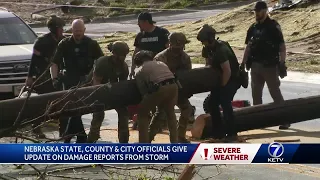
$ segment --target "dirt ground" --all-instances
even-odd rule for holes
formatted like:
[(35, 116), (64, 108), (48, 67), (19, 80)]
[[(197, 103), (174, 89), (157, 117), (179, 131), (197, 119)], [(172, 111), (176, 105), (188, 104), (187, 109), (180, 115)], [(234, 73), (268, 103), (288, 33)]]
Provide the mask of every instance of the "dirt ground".
[[(275, 11), (270, 13), (271, 17), (278, 21), (281, 26), (287, 47), (287, 65), (291, 71), (300, 71), (316, 73), (320, 72), (320, 45), (319, 47), (320, 37), (319, 29), (320, 23), (320, 4), (316, 4), (305, 7), (297, 7), (293, 9), (284, 11)], [(202, 45), (196, 38), (197, 32), (204, 24), (208, 24), (215, 28), (217, 32), (217, 37), (222, 40), (228, 41), (234, 49), (236, 51), (243, 53), (245, 37), (246, 37), (247, 30), (255, 20), (253, 9), (253, 4), (243, 6), (219, 15), (193, 22), (180, 23), (174, 25), (164, 26), (171, 32), (183, 32), (191, 42), (186, 45), (186, 52), (191, 56), (193, 63), (204, 63), (204, 59), (200, 56)], [(107, 43), (117, 40), (123, 40), (127, 42), (131, 45), (135, 36), (133, 33), (120, 33), (106, 35), (106, 37), (99, 40), (104, 47), (106, 42)], [(238, 60), (241, 61), (242, 57)]]
[[(270, 128), (265, 129), (260, 129), (256, 130), (246, 131), (239, 133), (239, 137), (247, 143), (263, 143), (282, 142), (291, 143), (289, 142), (296, 143), (311, 143), (320, 142), (320, 136), (317, 130), (316, 132), (309, 131), (305, 131), (293, 129), (282, 131), (284, 130), (277, 130)], [(109, 127), (101, 127), (101, 141), (107, 141), (118, 142), (117, 137), (113, 136), (118, 129), (106, 129)], [(151, 143), (170, 143), (169, 136), (169, 131), (165, 131), (156, 135), (155, 140)], [(130, 143), (138, 143), (138, 131), (134, 130), (130, 130)], [(193, 143), (201, 143), (205, 142), (192, 138), (190, 131), (187, 131), (187, 138)]]

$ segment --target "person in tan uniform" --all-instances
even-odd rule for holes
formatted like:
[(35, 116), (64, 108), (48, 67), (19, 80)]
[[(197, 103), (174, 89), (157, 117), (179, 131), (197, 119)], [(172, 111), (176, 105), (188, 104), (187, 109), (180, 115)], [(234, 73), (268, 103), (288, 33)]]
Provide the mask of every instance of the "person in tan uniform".
[(170, 143), (178, 143), (177, 130), (177, 121), (176, 116), (174, 111), (174, 107), (177, 103), (178, 95), (178, 87), (176, 83), (174, 74), (173, 74), (165, 63), (158, 61), (153, 61), (153, 53), (149, 51), (142, 50), (135, 55), (134, 62), (139, 68), (135, 78), (136, 80), (137, 86), (142, 96), (142, 100), (139, 105), (138, 115), (137, 118), (138, 122), (139, 138), (139, 143), (149, 143), (151, 142), (148, 135), (149, 119), (149, 112), (157, 106), (160, 110), (165, 112), (167, 116), (168, 126), (170, 133)]
[[(171, 72), (175, 74), (179, 71), (184, 71), (191, 70), (192, 68), (190, 56), (186, 53), (184, 51), (185, 44), (189, 43), (189, 42), (184, 34), (179, 32), (173, 32), (169, 37), (169, 47), (156, 55), (153, 60), (164, 62), (168, 66)], [(188, 98), (183, 96), (179, 94), (178, 99), (177, 106), (179, 107), (181, 114), (179, 119), (178, 130), (178, 141), (181, 143), (190, 143), (185, 137), (186, 132), (189, 119), (191, 117), (193, 109)], [(149, 140), (152, 141), (159, 130), (160, 126), (161, 128), (162, 121), (166, 122), (166, 120), (162, 119), (158, 116), (159, 112), (154, 114), (155, 115), (151, 122), (150, 126), (149, 135)]]
[[(93, 70), (89, 75), (89, 79), (92, 79), (93, 85), (96, 85), (110, 83), (115, 83), (120, 81), (127, 80), (129, 74), (129, 70), (125, 60), (126, 57), (129, 52), (129, 46), (124, 42), (120, 41), (116, 41), (108, 47), (112, 54), (111, 56), (103, 56), (96, 60)], [(116, 109), (118, 116), (118, 137), (120, 143), (128, 143), (129, 139), (129, 135), (128, 122), (129, 120), (127, 108), (125, 107)], [(102, 122), (104, 119), (104, 112), (99, 112), (93, 113), (93, 117), (87, 142), (92, 143), (98, 140), (100, 135), (100, 129)]]

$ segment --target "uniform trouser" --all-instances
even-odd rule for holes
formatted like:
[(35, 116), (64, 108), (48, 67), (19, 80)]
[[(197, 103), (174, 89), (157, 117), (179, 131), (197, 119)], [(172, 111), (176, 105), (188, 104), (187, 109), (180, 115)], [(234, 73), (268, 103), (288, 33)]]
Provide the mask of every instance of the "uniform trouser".
[[(211, 91), (209, 102), (210, 107), (209, 108), (209, 112), (211, 116), (212, 124), (212, 132), (213, 138), (224, 138), (228, 133), (228, 136), (233, 136), (237, 134), (237, 132), (235, 128), (234, 115), (233, 110), (232, 103), (234, 96), (239, 88), (240, 88), (240, 84), (238, 82), (230, 80), (227, 84), (226, 86), (220, 88), (216, 88)], [(221, 117), (220, 106), (221, 105), (223, 112), (223, 114), (224, 122)]]
[[(128, 120), (129, 122), (128, 112), (127, 108), (118, 108), (116, 110), (118, 114), (118, 138), (120, 143), (128, 143), (129, 141), (129, 135)], [(90, 131), (88, 135), (88, 142), (91, 143), (92, 143), (99, 139), (100, 135), (100, 128), (104, 119), (105, 115), (104, 112), (95, 112), (97, 113), (93, 113), (93, 118), (91, 124)]]
[(283, 101), (284, 101), (280, 88), (280, 81), (277, 66), (271, 67), (265, 67), (261, 64), (257, 63), (253, 63), (251, 67), (251, 83), (252, 91), (253, 105), (263, 104), (262, 97), (264, 85), (266, 83), (268, 87), (269, 91), (269, 92), (275, 103), (279, 103)]
[[(80, 116), (69, 117), (68, 121), (64, 135), (65, 136), (67, 136), (64, 142), (66, 143), (70, 143), (71, 140), (74, 135), (78, 136), (77, 137), (76, 143), (84, 143), (87, 141), (87, 137), (83, 124), (81, 117), (82, 116)], [(79, 83), (84, 81), (85, 80), (84, 77), (81, 81), (79, 77), (66, 77), (64, 82), (65, 88), (65, 89), (69, 89), (73, 87), (78, 85)]]
[(163, 110), (166, 114), (167, 116), (168, 126), (170, 134), (170, 142), (172, 143), (176, 143), (178, 142), (177, 131), (177, 121), (176, 116), (174, 110), (174, 106), (176, 105), (178, 96), (178, 88), (176, 84), (169, 84), (171, 85), (167, 85), (159, 87), (158, 91), (154, 92), (155, 93), (145, 95), (142, 100), (140, 104), (140, 107), (138, 111), (138, 115), (137, 119), (138, 121), (139, 139), (139, 143), (148, 143), (152, 142), (149, 139), (148, 133), (149, 121), (149, 112), (157, 106), (161, 112)]
[[(184, 139), (187, 129), (189, 118), (192, 113), (192, 106), (189, 101), (188, 98), (184, 98), (179, 96), (177, 105), (181, 112), (178, 125), (178, 139)], [(152, 141), (159, 130), (159, 128), (161, 128), (164, 120), (165, 123), (167, 119), (163, 119), (163, 116), (160, 115), (162, 114), (166, 115), (164, 111), (161, 112), (157, 112), (153, 118), (150, 125), (149, 136), (150, 143)]]
[[(49, 81), (46, 81), (41, 84), (35, 86), (34, 89), (36, 92), (36, 93), (40, 94), (44, 94), (49, 93), (56, 91), (52, 84), (52, 81), (50, 77), (48, 80)], [(43, 119), (39, 119), (39, 121), (34, 122), (33, 125), (32, 125), (35, 132), (40, 132), (41, 130), (40, 126), (43, 121)]]

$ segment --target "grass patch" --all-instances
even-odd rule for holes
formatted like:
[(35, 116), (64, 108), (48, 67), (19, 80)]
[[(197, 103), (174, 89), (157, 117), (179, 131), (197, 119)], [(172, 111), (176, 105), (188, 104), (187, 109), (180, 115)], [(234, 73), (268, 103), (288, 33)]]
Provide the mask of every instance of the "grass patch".
[(163, 4), (162, 7), (164, 9), (179, 9), (191, 7), (197, 7), (198, 5), (196, 1), (184, 0), (177, 0), (175, 1), (170, 1)]
[[(191, 55), (193, 63), (204, 63), (204, 59), (200, 56), (202, 47), (201, 43), (196, 38), (197, 32), (204, 24), (208, 24), (214, 27), (217, 32), (217, 36), (222, 40), (228, 41), (232, 46), (241, 47), (244, 45), (247, 30), (252, 23), (255, 22), (253, 10), (253, 4), (249, 4), (215, 16), (206, 18), (198, 21), (175, 24), (176, 25), (164, 26), (171, 32), (183, 32), (191, 42), (186, 45), (186, 52), (190, 54), (195, 54), (197, 55)], [(312, 45), (316, 46), (320, 41), (315, 43), (315, 38), (320, 37), (320, 34), (318, 30), (320, 26), (320, 21), (316, 17), (320, 17), (320, 4), (306, 8), (297, 8), (292, 10), (275, 12), (271, 14), (271, 17), (275, 19), (280, 23), (287, 46), (289, 43), (302, 42), (306, 42), (306, 39), (312, 39)], [(305, 57), (301, 55), (297, 58), (297, 55), (288, 55), (288, 62), (289, 70), (312, 72), (320, 72), (320, 60), (319, 56), (313, 57)], [(105, 43), (117, 40), (121, 40), (127, 42), (132, 52), (134, 48), (133, 43), (135, 35), (134, 33), (118, 33), (110, 37), (106, 36), (106, 38), (100, 41), (105, 50)], [(188, 1), (180, 1), (181, 3), (175, 4), (173, 0), (174, 7), (180, 7), (180, 5)]]
[(289, 57), (287, 62), (288, 70), (293, 71), (307, 72), (314, 73), (320, 73), (320, 56), (301, 55), (293, 55)]
[(199, 55), (200, 56), (191, 56), (191, 59), (192, 63), (197, 64), (205, 64), (205, 59)]

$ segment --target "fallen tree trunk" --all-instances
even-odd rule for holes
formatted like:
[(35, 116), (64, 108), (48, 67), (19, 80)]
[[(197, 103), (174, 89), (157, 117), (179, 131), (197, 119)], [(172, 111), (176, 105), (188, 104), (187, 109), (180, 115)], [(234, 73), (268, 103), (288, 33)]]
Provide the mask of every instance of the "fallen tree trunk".
[[(134, 80), (130, 80), (110, 85), (104, 85), (91, 87), (79, 88), (76, 92), (50, 111), (51, 117), (66, 116), (85, 114), (98, 111), (102, 109), (108, 110), (130, 105), (138, 104), (142, 98), (139, 93)], [(318, 110), (320, 106), (320, 95), (311, 97), (288, 100), (280, 104), (273, 104), (273, 103), (243, 108), (235, 109), (237, 128), (238, 132), (247, 130), (264, 128), (289, 123), (295, 123), (315, 119), (320, 117), (320, 111)], [(209, 68), (198, 68), (190, 71), (179, 74), (180, 83), (183, 87), (180, 92), (187, 96), (198, 93), (210, 91), (210, 89), (219, 84), (219, 77), (216, 71)], [(25, 122), (41, 115), (45, 112), (47, 104), (58, 98), (61, 98), (67, 91), (62, 91), (33, 97), (30, 98), (26, 107), (21, 116)], [(7, 128), (12, 126), (20, 110), (25, 99), (16, 99), (0, 101), (0, 121), (1, 125), (0, 129)], [(78, 99), (83, 98), (82, 100), (67, 106), (67, 110), (63, 112), (57, 113), (68, 101)], [(97, 99), (104, 107), (99, 106), (99, 104), (94, 104)], [(86, 107), (91, 104), (95, 106)]]
[(296, 123), (311, 120), (316, 119), (320, 117), (320, 113), (319, 109), (320, 105), (320, 96), (309, 96), (311, 97), (302, 98), (287, 100), (280, 104), (272, 103), (242, 108), (236, 109), (235, 108), (236, 125), (238, 132), (243, 131), (249, 130), (258, 129), (286, 124)]
[[(295, 99), (287, 100), (280, 104), (271, 103), (253, 106), (241, 108), (234, 109), (236, 124), (236, 128), (238, 132), (256, 129), (260, 129), (269, 127), (295, 123), (316, 119), (320, 117), (320, 113), (319, 109), (320, 105), (320, 96), (310, 96), (310, 97)], [(68, 115), (73, 114), (83, 114), (78, 110), (71, 110), (67, 112), (62, 114)], [(86, 110), (82, 109), (82, 111), (90, 111), (90, 109)]]
[[(109, 85), (92, 86), (88, 87), (80, 88), (56, 105), (52, 106), (49, 112), (52, 116), (49, 118), (60, 116), (60, 114), (55, 112), (59, 111), (63, 106), (67, 104), (66, 110), (63, 114), (69, 116), (77, 114), (86, 114), (97, 111), (101, 111), (101, 107), (97, 109), (91, 107), (89, 108), (84, 108), (98, 100), (98, 103), (104, 105), (102, 109), (109, 110), (125, 106), (138, 104), (141, 100), (141, 96), (137, 88), (134, 80), (126, 81)], [(207, 92), (219, 83), (219, 76), (217, 72), (210, 68), (196, 68), (198, 69), (193, 69), (187, 72), (182, 72), (178, 74), (180, 83), (184, 87), (178, 92), (187, 96), (191, 96), (196, 93)], [(27, 105), (21, 114), (21, 119), (27, 122), (44, 114), (50, 103), (59, 98), (63, 98), (67, 91), (61, 91), (59, 92), (55, 92), (32, 97), (28, 100)], [(0, 122), (1, 126), (0, 129), (8, 128), (13, 125), (26, 98), (20, 98), (18, 99), (13, 99), (2, 101), (0, 101)], [(70, 101), (79, 101), (76, 103), (70, 103)], [(82, 109), (72, 110), (79, 107)]]

